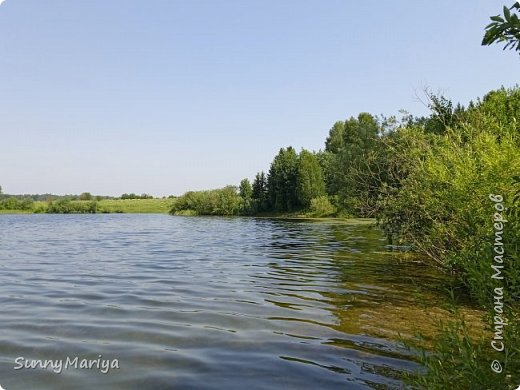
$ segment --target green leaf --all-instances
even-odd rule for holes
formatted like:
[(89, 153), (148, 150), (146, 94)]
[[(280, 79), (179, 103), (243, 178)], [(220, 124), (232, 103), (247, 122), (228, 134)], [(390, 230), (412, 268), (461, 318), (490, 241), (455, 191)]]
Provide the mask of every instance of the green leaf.
[(509, 21), (511, 17), (511, 14), (509, 9), (505, 6), (503, 8), (504, 15), (506, 20)]
[(490, 17), (490, 19), (496, 22), (502, 22), (503, 24), (504, 20), (504, 19), (498, 15)]

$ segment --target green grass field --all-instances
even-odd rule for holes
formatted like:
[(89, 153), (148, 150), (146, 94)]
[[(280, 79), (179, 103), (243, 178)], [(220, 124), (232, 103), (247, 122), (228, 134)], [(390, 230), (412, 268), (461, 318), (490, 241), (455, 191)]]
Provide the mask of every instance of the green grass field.
[[(97, 202), (97, 213), (168, 213), (168, 212), (174, 199), (127, 199), (123, 200), (119, 199), (105, 199)], [(45, 213), (48, 205), (46, 201), (36, 201), (33, 206), (33, 210), (22, 211), (18, 210), (0, 210), (0, 214), (24, 214), (36, 212), (37, 213)], [(89, 203), (89, 201), (72, 201), (72, 203), (80, 204), (83, 203)]]
[(117, 199), (106, 199), (98, 202), (98, 212), (108, 212), (115, 213), (113, 212), (134, 213), (168, 213), (172, 203), (173, 199), (123, 199), (125, 200)]

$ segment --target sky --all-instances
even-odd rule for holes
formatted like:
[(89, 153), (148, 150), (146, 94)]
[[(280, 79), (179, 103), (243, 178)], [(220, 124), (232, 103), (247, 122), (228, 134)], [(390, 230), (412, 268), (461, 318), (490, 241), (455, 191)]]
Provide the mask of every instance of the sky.
[(6, 194), (38, 193), (77, 194), (84, 192), (116, 196), (126, 192), (145, 193), (161, 196), (240, 183), (241, 178), (253, 179), (256, 171), (268, 171), (271, 160), (282, 146), (320, 150), (333, 123), (366, 112), (390, 116), (402, 109), (419, 116), (429, 112), (418, 98), (425, 86), (463, 104), (501, 86), (512, 87), (519, 81), (520, 56), (499, 46), (482, 47), (480, 43), (490, 16), (500, 13), (503, 3), (492, 0), (396, 0), (392, 1), (294, 0), (6, 0), (0, 3), (0, 184)]

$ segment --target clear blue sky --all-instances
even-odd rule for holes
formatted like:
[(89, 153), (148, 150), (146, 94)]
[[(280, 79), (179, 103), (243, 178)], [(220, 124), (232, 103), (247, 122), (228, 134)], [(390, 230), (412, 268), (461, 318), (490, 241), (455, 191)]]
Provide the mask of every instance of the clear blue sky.
[(179, 194), (190, 189), (213, 188), (237, 183), (244, 177), (253, 178), (256, 171), (265, 170), (281, 146), (319, 150), (333, 122), (364, 112), (391, 115), (403, 108), (417, 115), (428, 112), (414, 97), (425, 85), (463, 103), (501, 86), (513, 86), (519, 80), (520, 56), (500, 48), (479, 46), (489, 15), (500, 13), (503, 3), (492, 0), (437, 1), (257, 0), (7, 0), (0, 5), (0, 184), (6, 193), (82, 193), (118, 195), (124, 192), (146, 192), (157, 196)]

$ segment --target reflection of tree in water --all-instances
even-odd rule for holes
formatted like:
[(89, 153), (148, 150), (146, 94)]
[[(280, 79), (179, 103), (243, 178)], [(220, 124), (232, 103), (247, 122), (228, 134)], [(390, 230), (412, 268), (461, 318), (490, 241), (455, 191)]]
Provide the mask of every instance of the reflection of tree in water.
[[(327, 317), (322, 313), (316, 321), (348, 335), (365, 335), (396, 341), (401, 337), (411, 340), (418, 331), (428, 337), (434, 336), (436, 329), (436, 321), (450, 314), (444, 307), (448, 301), (448, 280), (443, 274), (424, 261), (410, 254), (388, 252), (384, 247), (386, 243), (384, 237), (376, 227), (369, 225), (354, 225), (331, 222), (300, 222), (277, 220), (271, 222), (271, 238), (266, 242), (267, 257), (280, 260), (270, 262), (270, 277), (275, 279), (272, 293), (278, 298), (270, 300), (273, 304), (297, 310), (314, 305), (332, 315)], [(366, 343), (353, 343), (347, 335), (346, 341), (341, 338), (329, 341), (333, 345), (361, 349), (366, 348)], [(463, 312), (472, 320), (479, 321), (480, 312), (464, 307)], [(367, 347), (372, 351), (377, 350), (382, 353), (381, 343)], [(390, 353), (395, 356), (396, 348)]]

